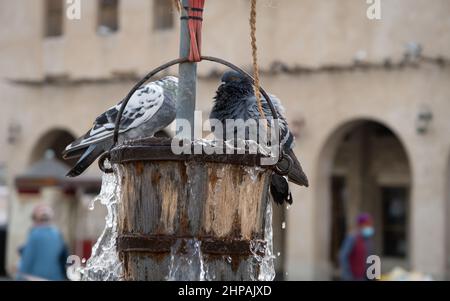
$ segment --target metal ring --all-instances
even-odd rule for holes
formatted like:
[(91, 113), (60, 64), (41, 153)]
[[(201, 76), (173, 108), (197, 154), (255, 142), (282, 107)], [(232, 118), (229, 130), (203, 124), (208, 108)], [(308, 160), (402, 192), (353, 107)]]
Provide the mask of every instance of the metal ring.
[(278, 163), (282, 162), (285, 158), (288, 163), (288, 167), (284, 170), (280, 168), (280, 165), (279, 167), (277, 163), (274, 167), (276, 173), (282, 176), (285, 176), (289, 174), (294, 163), (292, 158), (288, 156), (283, 153), (279, 162)]
[(110, 174), (114, 172), (113, 168), (112, 167), (110, 168), (105, 167), (105, 162), (106, 160), (110, 161), (111, 157), (109, 152), (108, 152), (104, 154), (99, 158), (98, 164), (100, 169), (103, 173)]
[[(190, 62), (189, 58), (179, 58), (168, 62), (154, 69), (150, 72), (137, 83), (131, 90), (123, 100), (120, 109), (116, 118), (113, 139), (113, 143), (112, 148), (117, 145), (120, 128), (120, 122), (124, 111), (129, 101), (134, 93), (144, 84), (148, 81), (154, 76), (158, 73), (166, 69), (175, 65), (186, 63)], [(253, 83), (255, 83), (255, 79), (248, 73), (242, 69), (235, 65), (225, 60), (219, 58), (208, 56), (202, 56), (201, 60), (209, 61), (221, 64), (226, 66), (242, 74), (252, 80)], [(265, 90), (260, 86), (260, 91), (266, 100), (268, 104), (272, 114), (272, 116), (275, 120), (279, 120), (279, 116), (269, 96)], [(281, 128), (278, 129), (279, 135), (281, 137)], [(282, 156), (280, 154), (279, 163), (282, 159)], [(281, 138), (279, 146), (281, 150)]]

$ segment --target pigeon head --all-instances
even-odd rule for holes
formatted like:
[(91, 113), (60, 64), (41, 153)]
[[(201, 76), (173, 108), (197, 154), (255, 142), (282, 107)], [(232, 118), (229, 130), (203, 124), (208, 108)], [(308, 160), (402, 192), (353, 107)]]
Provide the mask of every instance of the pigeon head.
[(232, 70), (224, 73), (221, 79), (221, 84), (217, 90), (217, 94), (215, 98), (217, 102), (228, 102), (234, 100), (238, 101), (242, 97), (246, 97), (251, 95), (254, 93), (252, 79), (236, 71)]
[(224, 73), (221, 79), (222, 83), (227, 84), (242, 84), (251, 85), (251, 79), (244, 75), (239, 72), (232, 70), (231, 70)]
[(178, 78), (174, 76), (166, 76), (160, 80), (164, 82), (169, 82), (173, 84), (178, 84)]
[(163, 87), (171, 86), (176, 85), (177, 87), (178, 83), (178, 78), (173, 76), (166, 76), (162, 78), (155, 82), (156, 85)]

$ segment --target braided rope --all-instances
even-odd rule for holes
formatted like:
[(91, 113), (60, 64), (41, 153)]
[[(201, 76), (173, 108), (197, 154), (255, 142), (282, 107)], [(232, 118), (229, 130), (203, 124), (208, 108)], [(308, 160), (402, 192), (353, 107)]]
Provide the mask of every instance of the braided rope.
[(257, 44), (256, 31), (257, 11), (256, 13), (257, 0), (251, 0), (251, 12), (250, 16), (251, 38), (252, 56), (253, 60), (254, 84), (254, 90), (256, 98), (261, 119), (267, 120), (262, 106), (262, 96), (260, 90), (260, 84), (259, 69), (257, 52), (258, 52)]

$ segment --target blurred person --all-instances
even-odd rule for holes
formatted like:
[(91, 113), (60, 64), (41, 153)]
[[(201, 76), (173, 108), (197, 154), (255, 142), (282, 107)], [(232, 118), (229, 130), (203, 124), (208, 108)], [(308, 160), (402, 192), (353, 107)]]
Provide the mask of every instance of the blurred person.
[(353, 233), (349, 233), (345, 239), (340, 249), (339, 258), (341, 270), (341, 279), (345, 281), (362, 281), (367, 280), (366, 274), (367, 266), (366, 260), (371, 255), (373, 255), (373, 237), (375, 233), (373, 225), (373, 220), (370, 214), (366, 213), (363, 213), (357, 216), (357, 229)]
[(35, 207), (32, 214), (33, 226), (28, 236), (27, 242), (19, 250), (21, 257), (19, 264), (17, 280), (44, 280), (59, 281), (66, 280), (66, 273), (65, 268), (68, 252), (62, 235), (58, 228), (52, 224), (54, 214), (52, 208), (44, 203)]

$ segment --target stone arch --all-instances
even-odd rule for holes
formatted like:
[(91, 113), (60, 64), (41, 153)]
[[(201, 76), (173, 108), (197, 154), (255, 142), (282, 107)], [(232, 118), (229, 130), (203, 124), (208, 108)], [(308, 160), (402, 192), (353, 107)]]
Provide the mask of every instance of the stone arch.
[[(315, 182), (319, 184), (315, 189), (316, 200), (315, 215), (315, 222), (314, 226), (317, 232), (317, 238), (314, 245), (315, 251), (315, 255), (318, 260), (318, 272), (317, 278), (322, 278), (332, 274), (333, 267), (332, 260), (332, 244), (334, 237), (332, 231), (334, 216), (335, 212), (331, 212), (334, 205), (335, 195), (335, 185), (334, 181), (336, 158), (341, 147), (346, 139), (350, 139), (348, 135), (356, 135), (357, 131), (368, 130), (370, 135), (375, 131), (384, 131), (384, 134), (394, 138), (397, 142), (396, 146), (404, 159), (407, 172), (407, 178), (403, 179), (398, 179), (399, 183), (405, 183), (404, 186), (407, 210), (408, 221), (405, 222), (407, 249), (407, 254), (404, 261), (407, 265), (410, 254), (410, 226), (409, 221), (410, 217), (412, 177), (412, 170), (407, 149), (401, 137), (393, 128), (382, 121), (371, 118), (355, 118), (339, 124), (332, 130), (323, 143), (318, 158), (317, 172)], [(382, 196), (388, 189), (390, 180), (380, 179), (377, 174), (375, 181), (371, 182), (372, 187), (377, 193), (381, 203), (375, 206), (384, 206), (386, 197)], [(359, 211), (370, 211), (365, 209), (366, 205), (348, 210), (349, 205), (345, 209), (346, 213), (351, 212), (355, 213)], [(387, 234), (383, 223), (377, 230), (384, 237), (376, 239), (383, 240)], [(347, 221), (347, 230), (351, 225), (349, 221), (351, 214), (348, 214)], [(383, 252), (387, 252), (383, 241), (377, 245), (382, 244)], [(359, 137), (363, 137), (368, 136), (363, 133), (358, 133)], [(367, 194), (360, 193), (361, 199), (365, 199), (362, 196)], [(373, 147), (375, 144), (371, 143), (369, 147)], [(367, 181), (361, 180), (361, 184)], [(377, 215), (379, 222), (381, 218)], [(353, 190), (353, 195), (357, 194)], [(377, 210), (384, 210), (383, 208)]]
[(39, 137), (35, 143), (31, 153), (30, 160), (30, 164), (34, 163), (38, 161), (44, 157), (46, 151), (50, 149), (54, 151), (56, 158), (69, 165), (76, 163), (70, 160), (66, 161), (62, 158), (62, 152), (66, 146), (75, 140), (75, 136), (69, 131), (65, 129), (55, 128), (49, 130)]

